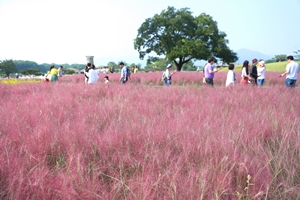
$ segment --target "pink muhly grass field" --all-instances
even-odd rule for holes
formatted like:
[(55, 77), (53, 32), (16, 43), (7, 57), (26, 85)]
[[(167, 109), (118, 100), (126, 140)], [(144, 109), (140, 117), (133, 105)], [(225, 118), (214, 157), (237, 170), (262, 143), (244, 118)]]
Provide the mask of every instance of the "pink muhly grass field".
[[(84, 85), (82, 75), (63, 77), (56, 83), (41, 83), (14, 85), (0, 84), (1, 105), (0, 112), (0, 199), (240, 199), (299, 199), (300, 181), (300, 89), (288, 89), (283, 86), (285, 79), (279, 79), (276, 85), (263, 88), (237, 85), (231, 88), (225, 88), (221, 76), (226, 77), (226, 73), (219, 73), (215, 78), (223, 83), (213, 88), (196, 86), (201, 84), (202, 80), (198, 78), (199, 73), (192, 73), (191, 77), (182, 72), (177, 81), (174, 74), (174, 87), (152, 87), (150, 83), (154, 85), (162, 85), (160, 79), (162, 73), (133, 74), (132, 82), (126, 85), (117, 84), (119, 74), (110, 74), (111, 84), (105, 85), (101, 74), (99, 83), (92, 85)], [(187, 87), (179, 87), (175, 85), (184, 85)]]

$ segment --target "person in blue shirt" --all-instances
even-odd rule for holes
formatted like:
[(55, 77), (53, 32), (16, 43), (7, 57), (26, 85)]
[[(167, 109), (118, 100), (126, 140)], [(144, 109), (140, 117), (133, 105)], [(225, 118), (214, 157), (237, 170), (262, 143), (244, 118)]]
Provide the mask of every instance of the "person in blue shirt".
[(288, 65), (287, 63), (286, 70), (282, 75), (281, 73), (280, 77), (284, 77), (282, 76), (286, 75), (286, 79), (285, 84), (286, 86), (291, 88), (296, 86), (297, 77), (298, 77), (299, 68), (299, 64), (295, 62), (293, 56), (288, 56), (287, 59)]
[(127, 68), (122, 61), (121, 63), (120, 61), (119, 65), (121, 69), (121, 76), (119, 80), (123, 83), (121, 84), (125, 84), (128, 80), (128, 72)]

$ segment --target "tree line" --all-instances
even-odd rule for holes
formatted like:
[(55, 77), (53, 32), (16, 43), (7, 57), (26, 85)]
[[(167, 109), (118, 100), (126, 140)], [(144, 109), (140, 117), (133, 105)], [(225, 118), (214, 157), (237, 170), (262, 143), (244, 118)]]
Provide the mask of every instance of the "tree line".
[(76, 72), (77, 70), (81, 70), (85, 68), (85, 64), (63, 64), (47, 63), (39, 64), (33, 61), (23, 60), (15, 60), (9, 59), (11, 60), (4, 60), (0, 61), (0, 73), (6, 75), (4, 76), (9, 77), (11, 73), (20, 73), (24, 75), (35, 75), (37, 76), (45, 74), (49, 69), (52, 65), (59, 66), (63, 66), (65, 70), (64, 71), (65, 74), (72, 74)]

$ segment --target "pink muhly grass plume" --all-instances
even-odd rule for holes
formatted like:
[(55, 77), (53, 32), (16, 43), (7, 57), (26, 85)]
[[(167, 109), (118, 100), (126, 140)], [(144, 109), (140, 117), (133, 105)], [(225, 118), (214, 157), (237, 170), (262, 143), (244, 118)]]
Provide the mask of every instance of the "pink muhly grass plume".
[(299, 183), (299, 152), (300, 142), (298, 134), (300, 127), (299, 118), (300, 114), (299, 89), (289, 90), (283, 86), (283, 82), (263, 88), (238, 85), (231, 88), (225, 88), (226, 74), (216, 73), (216, 84), (214, 88), (197, 86), (202, 84), (201, 73), (180, 72), (174, 76), (174, 86), (162, 88), (161, 73), (133, 73), (132, 80), (122, 86), (118, 81), (119, 74), (109, 74), (111, 83), (105, 86), (102, 73), (96, 85), (85, 85), (83, 75), (78, 75), (60, 78), (57, 83), (43, 83), (12, 85), (0, 85), (1, 100), (0, 105), (0, 199), (7, 199), (149, 199), (237, 199), (237, 191), (243, 198), (294, 199), (298, 197)]

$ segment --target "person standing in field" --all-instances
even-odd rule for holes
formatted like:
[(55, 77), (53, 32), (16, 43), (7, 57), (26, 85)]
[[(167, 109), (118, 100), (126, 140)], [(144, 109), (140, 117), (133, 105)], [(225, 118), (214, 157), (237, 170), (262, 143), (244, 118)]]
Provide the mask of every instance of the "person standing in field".
[(120, 62), (119, 65), (121, 69), (121, 76), (119, 80), (120, 82), (121, 80), (122, 84), (125, 84), (128, 80), (128, 75), (129, 77), (128, 72), (129, 70), (128, 69), (124, 64), (123, 62)]
[(58, 79), (58, 75), (57, 77), (58, 71), (55, 67), (54, 65), (50, 67), (49, 73), (51, 76), (50, 82), (51, 81), (52, 82), (56, 82)]
[(265, 78), (265, 69), (266, 71), (265, 63), (264, 61), (260, 61), (259, 64), (259, 66), (257, 70), (258, 74), (257, 83), (259, 86), (263, 86)]
[(204, 87), (206, 85), (205, 78), (205, 69), (204, 66), (202, 71), (203, 73), (203, 77), (202, 82)]
[(91, 69), (92, 65), (91, 63), (87, 63), (87, 64), (84, 70), (85, 78), (85, 83), (87, 84), (89, 80), (89, 70)]
[(98, 74), (98, 70), (96, 70), (95, 65), (92, 65), (92, 66), (89, 71), (88, 74), (89, 79), (88, 80), (88, 84), (90, 85), (95, 84), (98, 80), (99, 79)]
[(164, 75), (166, 78), (165, 77), (164, 82), (165, 86), (170, 86), (172, 83), (172, 75), (176, 72), (171, 72), (172, 65), (170, 64), (168, 64), (166, 68), (166, 72), (165, 70)]
[(63, 66), (60, 66), (58, 69), (58, 77), (62, 77), (63, 75)]
[(242, 67), (242, 71), (241, 78), (242, 78), (241, 80), (241, 84), (245, 84), (245, 85), (249, 83), (247, 82), (251, 79), (249, 75), (249, 61), (247, 60), (245, 60)]
[(133, 68), (133, 73), (137, 73), (138, 71), (138, 69), (136, 65), (133, 66), (134, 70)]
[(285, 84), (287, 87), (292, 88), (296, 86), (297, 77), (298, 77), (299, 68), (299, 64), (295, 62), (293, 56), (288, 56), (287, 59), (288, 65), (287, 63), (286, 70), (282, 75), (281, 73), (280, 77), (284, 77), (282, 76), (286, 75), (286, 79)]
[(250, 80), (252, 84), (257, 85), (257, 77), (258, 79), (257, 67), (258, 61), (255, 57), (252, 61), (252, 65), (250, 69), (250, 74), (251, 80)]
[(210, 58), (209, 60), (208, 58), (208, 62), (204, 68), (205, 78), (206, 85), (207, 85), (213, 86), (214, 84), (214, 80), (213, 82), (214, 76), (214, 74), (218, 72), (218, 71), (217, 67), (215, 70), (213, 66), (214, 62), (214, 58)]
[(226, 87), (231, 85), (233, 86), (236, 80), (236, 77), (234, 71), (234, 64), (230, 64), (228, 68), (229, 70), (227, 74), (226, 85)]

